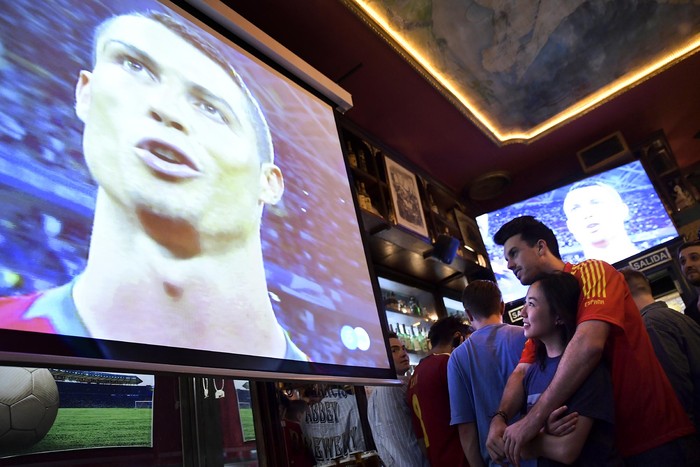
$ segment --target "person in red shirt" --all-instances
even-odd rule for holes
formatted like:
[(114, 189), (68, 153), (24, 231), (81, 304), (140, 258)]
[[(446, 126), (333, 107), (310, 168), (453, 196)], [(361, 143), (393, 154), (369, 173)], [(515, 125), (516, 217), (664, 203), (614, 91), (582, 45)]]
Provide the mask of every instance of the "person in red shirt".
[(577, 389), (604, 357), (611, 369), (614, 394), (616, 434), (616, 446), (628, 465), (700, 465), (700, 450), (693, 425), (685, 413), (656, 357), (648, 335), (623, 276), (610, 265), (600, 260), (588, 260), (576, 265), (561, 261), (557, 240), (551, 229), (531, 216), (521, 216), (503, 225), (494, 237), (495, 242), (503, 246), (509, 268), (524, 285), (532, 284), (541, 274), (563, 271), (573, 274), (580, 282), (582, 291), (578, 307), (576, 332), (566, 349), (552, 382), (526, 416), (506, 428), (506, 419), (514, 415), (524, 397), (522, 381), (527, 369), (535, 360), (533, 342), (527, 342), (520, 362), (510, 377), (503, 394), (499, 412), (505, 415), (493, 417), (486, 446), (495, 461), (506, 459), (518, 466), (522, 448), (537, 435), (551, 412), (562, 405)]
[(427, 452), (429, 461), (432, 466), (446, 466), (465, 467), (469, 465), (462, 450), (457, 426), (450, 426), (450, 405), (447, 376), (447, 365), (451, 352), (463, 342), (471, 332), (470, 327), (461, 319), (455, 316), (449, 316), (439, 320), (430, 327), (429, 337), (432, 347), (432, 353), (423, 359), (416, 368), (409, 382), (407, 393), (407, 402), (411, 409), (414, 431), (419, 440), (422, 439)]

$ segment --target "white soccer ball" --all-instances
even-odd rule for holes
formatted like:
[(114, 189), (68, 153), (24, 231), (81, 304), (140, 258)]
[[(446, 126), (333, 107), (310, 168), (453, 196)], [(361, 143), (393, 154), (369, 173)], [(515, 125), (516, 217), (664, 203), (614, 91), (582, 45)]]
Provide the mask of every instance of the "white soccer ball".
[(0, 449), (29, 447), (42, 439), (53, 425), (57, 414), (59, 403), (59, 395), (56, 383), (49, 370), (42, 368), (0, 367)]

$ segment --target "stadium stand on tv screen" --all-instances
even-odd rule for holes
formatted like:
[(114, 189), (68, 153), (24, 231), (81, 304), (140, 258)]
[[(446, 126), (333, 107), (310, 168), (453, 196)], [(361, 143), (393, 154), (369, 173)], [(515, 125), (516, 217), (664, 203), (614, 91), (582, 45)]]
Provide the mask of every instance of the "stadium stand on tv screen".
[(562, 259), (576, 264), (585, 259), (600, 259), (611, 263), (615, 263), (654, 246), (677, 237), (678, 233), (642, 165), (639, 161), (635, 161), (487, 214), (481, 215), (477, 219), (481, 234), (485, 242), (491, 265), (506, 302), (514, 301), (525, 296), (527, 290), (507, 267), (502, 247), (493, 243), (493, 236), (503, 224), (516, 217), (524, 215), (533, 216), (552, 228), (557, 238)]
[(31, 454), (70, 450), (112, 447), (153, 447), (153, 398), (155, 387), (154, 376), (83, 370), (12, 367), (0, 366), (0, 458)]
[(371, 277), (332, 107), (315, 93), (287, 78), (203, 23), (172, 4), (148, 0), (99, 1), (59, 0), (48, 2), (17, 0), (0, 6), (0, 296), (0, 362), (53, 365), (65, 363), (93, 368), (120, 368), (267, 377), (302, 374), (347, 381), (393, 379), (377, 304), (376, 282)]

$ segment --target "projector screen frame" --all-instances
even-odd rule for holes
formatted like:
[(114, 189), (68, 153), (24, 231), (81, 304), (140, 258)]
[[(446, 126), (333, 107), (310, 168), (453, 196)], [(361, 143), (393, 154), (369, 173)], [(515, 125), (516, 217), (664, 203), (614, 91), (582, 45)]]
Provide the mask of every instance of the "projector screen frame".
[[(387, 367), (364, 367), (331, 363), (296, 361), (191, 349), (175, 349), (171, 347), (74, 336), (0, 329), (0, 362), (7, 365), (22, 364), (116, 370), (131, 370), (150, 373), (167, 373), (227, 376), (242, 378), (277, 380), (291, 379), (298, 380), (344, 382), (360, 384), (396, 384), (395, 373), (392, 359), (386, 344), (386, 316), (380, 311), (381, 297), (377, 280), (370, 259), (366, 235), (362, 228), (360, 212), (355, 199), (351, 197), (358, 226), (358, 231), (368, 269), (368, 278), (372, 286), (372, 294), (383, 342), (371, 342), (383, 348)], [(325, 102), (333, 102), (341, 113), (352, 105), (350, 95), (268, 38), (261, 41), (275, 50), (276, 58), (285, 57), (288, 68), (280, 68), (278, 61), (272, 68), (289, 79), (291, 73), (297, 77), (293, 81), (303, 89), (311, 92)], [(223, 36), (218, 30), (209, 26), (212, 20), (201, 2), (186, 2), (195, 5), (195, 11), (188, 5), (176, 1), (158, 0), (162, 4), (216, 36)], [(260, 52), (252, 53), (249, 44), (232, 34), (225, 34), (225, 39), (261, 61)], [(340, 133), (337, 114), (334, 114), (335, 129), (340, 147)], [(259, 41), (265, 37), (258, 29), (250, 33)], [(262, 63), (271, 66), (270, 56), (266, 56)], [(345, 177), (349, 180), (348, 166), (344, 161)], [(232, 22), (228, 14), (225, 22)], [(201, 366), (205, 361), (213, 363)], [(243, 29), (250, 28), (249, 22)]]

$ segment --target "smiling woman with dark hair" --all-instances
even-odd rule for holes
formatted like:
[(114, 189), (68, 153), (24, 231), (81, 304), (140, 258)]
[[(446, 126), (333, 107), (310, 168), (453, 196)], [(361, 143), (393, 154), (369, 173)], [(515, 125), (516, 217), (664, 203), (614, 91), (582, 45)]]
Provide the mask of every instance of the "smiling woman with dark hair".
[[(574, 430), (563, 436), (554, 436), (544, 433), (539, 434), (526, 450), (526, 457), (538, 457), (537, 465), (542, 466), (577, 463), (575, 465), (606, 466), (622, 465), (622, 460), (614, 446), (614, 409), (611, 377), (607, 369), (601, 363), (588, 377), (581, 386), (566, 403), (568, 413), (578, 413), (578, 419)], [(577, 308), (580, 294), (579, 282), (573, 275), (561, 272), (539, 276), (528, 289), (525, 305), (521, 311), (525, 336), (533, 340), (536, 347), (537, 363), (529, 368), (524, 380), (527, 410), (534, 405), (542, 392), (548, 387), (555, 373), (564, 350), (575, 333)]]

